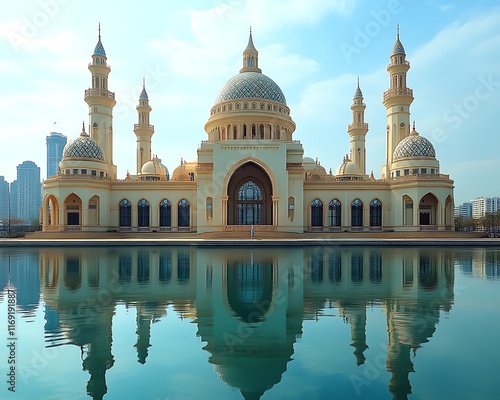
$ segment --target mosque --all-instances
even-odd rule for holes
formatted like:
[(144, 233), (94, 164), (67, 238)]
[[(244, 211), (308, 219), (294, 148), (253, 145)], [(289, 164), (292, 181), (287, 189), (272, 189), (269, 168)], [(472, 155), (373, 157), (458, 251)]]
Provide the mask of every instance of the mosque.
[(136, 173), (119, 179), (113, 160), (114, 143), (112, 121), (115, 93), (108, 89), (109, 68), (100, 33), (89, 67), (93, 85), (85, 91), (85, 100), (89, 107), (89, 124), (83, 127), (81, 134), (66, 145), (57, 175), (45, 180), (41, 213), (42, 231), (68, 231), (199, 232), (246, 231), (253, 225), (256, 231), (302, 232), (369, 231), (404, 231), (453, 230), (454, 183), (448, 175), (442, 174), (433, 144), (410, 125), (410, 106), (413, 101), (413, 90), (407, 86), (407, 74), (410, 67), (398, 32), (388, 66), (389, 88), (383, 94), (383, 103), (386, 108), (386, 158), (379, 178), (367, 173), (365, 139), (369, 129), (364, 117), (365, 106), (359, 82), (353, 97), (351, 122), (347, 127), (350, 149), (335, 172), (325, 170), (318, 161), (304, 156), (303, 145), (292, 137), (296, 126), (280, 86), (262, 72), (251, 32), (243, 56), (242, 69), (219, 90), (205, 126), (207, 137), (200, 143), (195, 161), (183, 161), (171, 174), (153, 152), (152, 138), (155, 131), (150, 119), (151, 108), (145, 84), (137, 102), (138, 120), (133, 129), (137, 138)]

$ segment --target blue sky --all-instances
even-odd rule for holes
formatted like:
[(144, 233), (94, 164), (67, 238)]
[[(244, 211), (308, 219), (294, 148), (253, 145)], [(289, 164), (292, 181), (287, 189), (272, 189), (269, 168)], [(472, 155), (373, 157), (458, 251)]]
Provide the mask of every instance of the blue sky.
[(241, 68), (241, 54), (246, 45), (250, 25), (259, 55), (259, 67), (283, 89), (297, 127), (293, 138), (302, 142), (306, 156), (317, 158), (326, 169), (336, 169), (349, 149), (347, 126), (351, 121), (350, 107), (358, 75), (366, 104), (365, 118), (370, 127), (367, 137), (367, 170), (378, 178), (385, 159), (385, 110), (381, 102), (383, 93), (389, 86), (387, 66), (399, 23), (400, 37), (411, 65), (407, 85), (413, 89), (415, 98), (411, 110), (418, 132), (433, 142), (442, 172), (455, 180), (455, 203), (459, 204), (479, 196), (500, 196), (499, 125), (495, 119), (500, 110), (500, 8), (494, 0), (459, 1), (421, 0), (284, 0), (168, 1), (152, 0), (139, 2), (56, 0), (26, 0), (3, 5), (0, 15), (1, 150), (0, 174), (10, 181), (16, 179), (16, 165), (30, 159), (41, 167), (43, 179), (46, 174), (45, 136), (54, 129), (72, 139), (80, 134), (82, 121), (88, 122), (88, 108), (83, 99), (84, 90), (91, 86), (91, 77), (87, 67), (95, 46), (100, 22), (103, 42), (111, 69), (109, 88), (116, 93), (117, 103), (114, 112), (114, 159), (120, 179), (129, 171), (135, 173), (135, 137), (132, 124), (137, 123), (136, 107), (144, 76), (152, 108), (151, 123), (155, 125), (153, 149), (172, 173), (182, 158), (192, 160), (201, 141), (207, 139), (204, 127), (218, 90)]

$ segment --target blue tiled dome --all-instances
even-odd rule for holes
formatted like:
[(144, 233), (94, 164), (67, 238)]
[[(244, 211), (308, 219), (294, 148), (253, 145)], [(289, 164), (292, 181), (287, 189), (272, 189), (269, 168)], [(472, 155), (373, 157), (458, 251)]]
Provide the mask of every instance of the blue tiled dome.
[(435, 158), (435, 151), (434, 147), (431, 142), (427, 139), (417, 134), (413, 133), (401, 140), (395, 149), (393, 155), (393, 159), (396, 160), (403, 158), (418, 157), (430, 157)]
[(222, 88), (219, 92), (214, 103), (217, 104), (228, 100), (241, 99), (251, 99), (255, 98), (275, 101), (286, 105), (286, 100), (284, 94), (275, 82), (264, 74), (257, 72), (242, 72), (231, 78)]
[(95, 159), (99, 160), (104, 161), (104, 157), (103, 152), (100, 146), (92, 139), (88, 136), (81, 135), (75, 139), (69, 142), (65, 147), (63, 151), (63, 158), (82, 158)]

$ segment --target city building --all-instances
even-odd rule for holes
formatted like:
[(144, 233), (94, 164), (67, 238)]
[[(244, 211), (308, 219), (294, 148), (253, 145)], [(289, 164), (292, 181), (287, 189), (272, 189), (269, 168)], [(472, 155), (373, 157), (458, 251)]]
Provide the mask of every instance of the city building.
[(369, 128), (364, 116), (365, 106), (359, 80), (354, 92), (350, 115), (345, 111), (347, 125), (346, 154), (335, 173), (326, 171), (319, 161), (305, 156), (301, 142), (292, 138), (296, 127), (282, 89), (262, 72), (251, 32), (244, 52), (242, 68), (221, 87), (204, 128), (208, 137), (200, 143), (195, 161), (183, 161), (171, 174), (153, 151), (152, 137), (156, 131), (150, 120), (151, 109), (145, 82), (137, 104), (138, 122), (132, 127), (137, 138), (136, 173), (119, 178), (113, 160), (113, 133), (112, 118), (115, 96), (108, 86), (110, 69), (100, 35), (88, 68), (92, 76), (91, 87), (85, 91), (84, 98), (89, 107), (89, 124), (83, 126), (81, 134), (66, 145), (58, 174), (44, 181), (43, 230), (128, 231), (189, 231), (204, 232), (245, 230), (290, 232), (327, 231), (359, 231), (382, 230), (392, 231), (453, 230), (454, 183), (448, 175), (442, 174), (433, 144), (415, 130), (415, 122), (410, 123), (410, 106), (414, 99), (412, 89), (407, 86), (407, 75), (410, 65), (398, 33), (388, 64), (389, 88), (383, 94), (383, 103), (386, 109), (386, 154), (380, 178), (366, 171), (365, 138)]
[(11, 214), (12, 218), (17, 218), (31, 224), (38, 223), (41, 204), (41, 186), (40, 169), (33, 161), (25, 161), (16, 167), (17, 171), (17, 179), (11, 185)]
[(67, 137), (61, 133), (55, 132), (50, 132), (50, 136), (46, 136), (47, 158), (47, 178), (51, 177), (57, 174), (58, 170), (59, 162), (61, 161), (64, 147), (67, 143)]
[(0, 222), (5, 221), (9, 219), (10, 196), (9, 183), (6, 181), (4, 176), (0, 176)]
[(472, 218), (472, 203), (471, 202), (467, 202), (455, 207), (454, 213), (455, 217), (461, 217), (467, 219)]
[(490, 214), (495, 213), (500, 210), (500, 197), (481, 197), (470, 200), (472, 211), (472, 218), (477, 219), (481, 218), (485, 216), (485, 214)]

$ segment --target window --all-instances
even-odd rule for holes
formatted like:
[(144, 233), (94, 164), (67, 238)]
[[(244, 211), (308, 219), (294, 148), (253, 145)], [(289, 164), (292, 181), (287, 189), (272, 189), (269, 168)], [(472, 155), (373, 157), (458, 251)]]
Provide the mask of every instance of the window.
[(312, 201), (311, 206), (311, 226), (315, 227), (318, 226), (323, 226), (323, 206), (322, 202), (318, 199), (316, 199)]
[(433, 167), (431, 170), (431, 174), (435, 174), (435, 170)]
[(78, 174), (78, 169), (73, 169), (73, 174)]
[(87, 173), (87, 169), (82, 169), (81, 172), (82, 175), (86, 175)]
[(363, 221), (362, 214), (363, 204), (359, 199), (355, 199), (351, 204), (351, 226), (356, 227), (360, 227), (363, 225)]
[(412, 171), (412, 174), (418, 174), (419, 173), (419, 169), (418, 168), (414, 168)]
[(370, 204), (370, 226), (374, 227), (374, 226), (378, 227), (382, 225), (382, 206), (381, 202), (377, 199), (374, 199)]
[(66, 174), (70, 174), (70, 169), (66, 169), (65, 172)]
[(91, 176), (96, 176), (96, 170), (91, 170)]
[(409, 175), (409, 169), (405, 169), (404, 171), (404, 175), (406, 176)]
[(104, 176), (104, 172), (102, 171), (100, 171), (100, 177), (103, 178)]
[(150, 206), (147, 200), (143, 199), (139, 201), (138, 206), (138, 226), (141, 227), (147, 227), (149, 226), (150, 214)]
[(129, 200), (125, 199), (120, 202), (119, 207), (119, 226), (128, 227), (132, 226), (131, 225), (131, 204)]
[(167, 199), (163, 199), (160, 203), (159, 208), (159, 225), (160, 227), (164, 227), (171, 226), (171, 204)]
[(335, 199), (330, 202), (329, 207), (329, 225), (332, 227), (340, 227), (341, 225), (341, 204), (339, 200)]
[(427, 174), (427, 168), (421, 168), (421, 174)]
[(189, 227), (190, 223), (190, 204), (186, 199), (182, 199), (178, 204), (178, 226), (181, 227)]
[(397, 170), (396, 173), (396, 177), (399, 177), (400, 175), (400, 170)]

